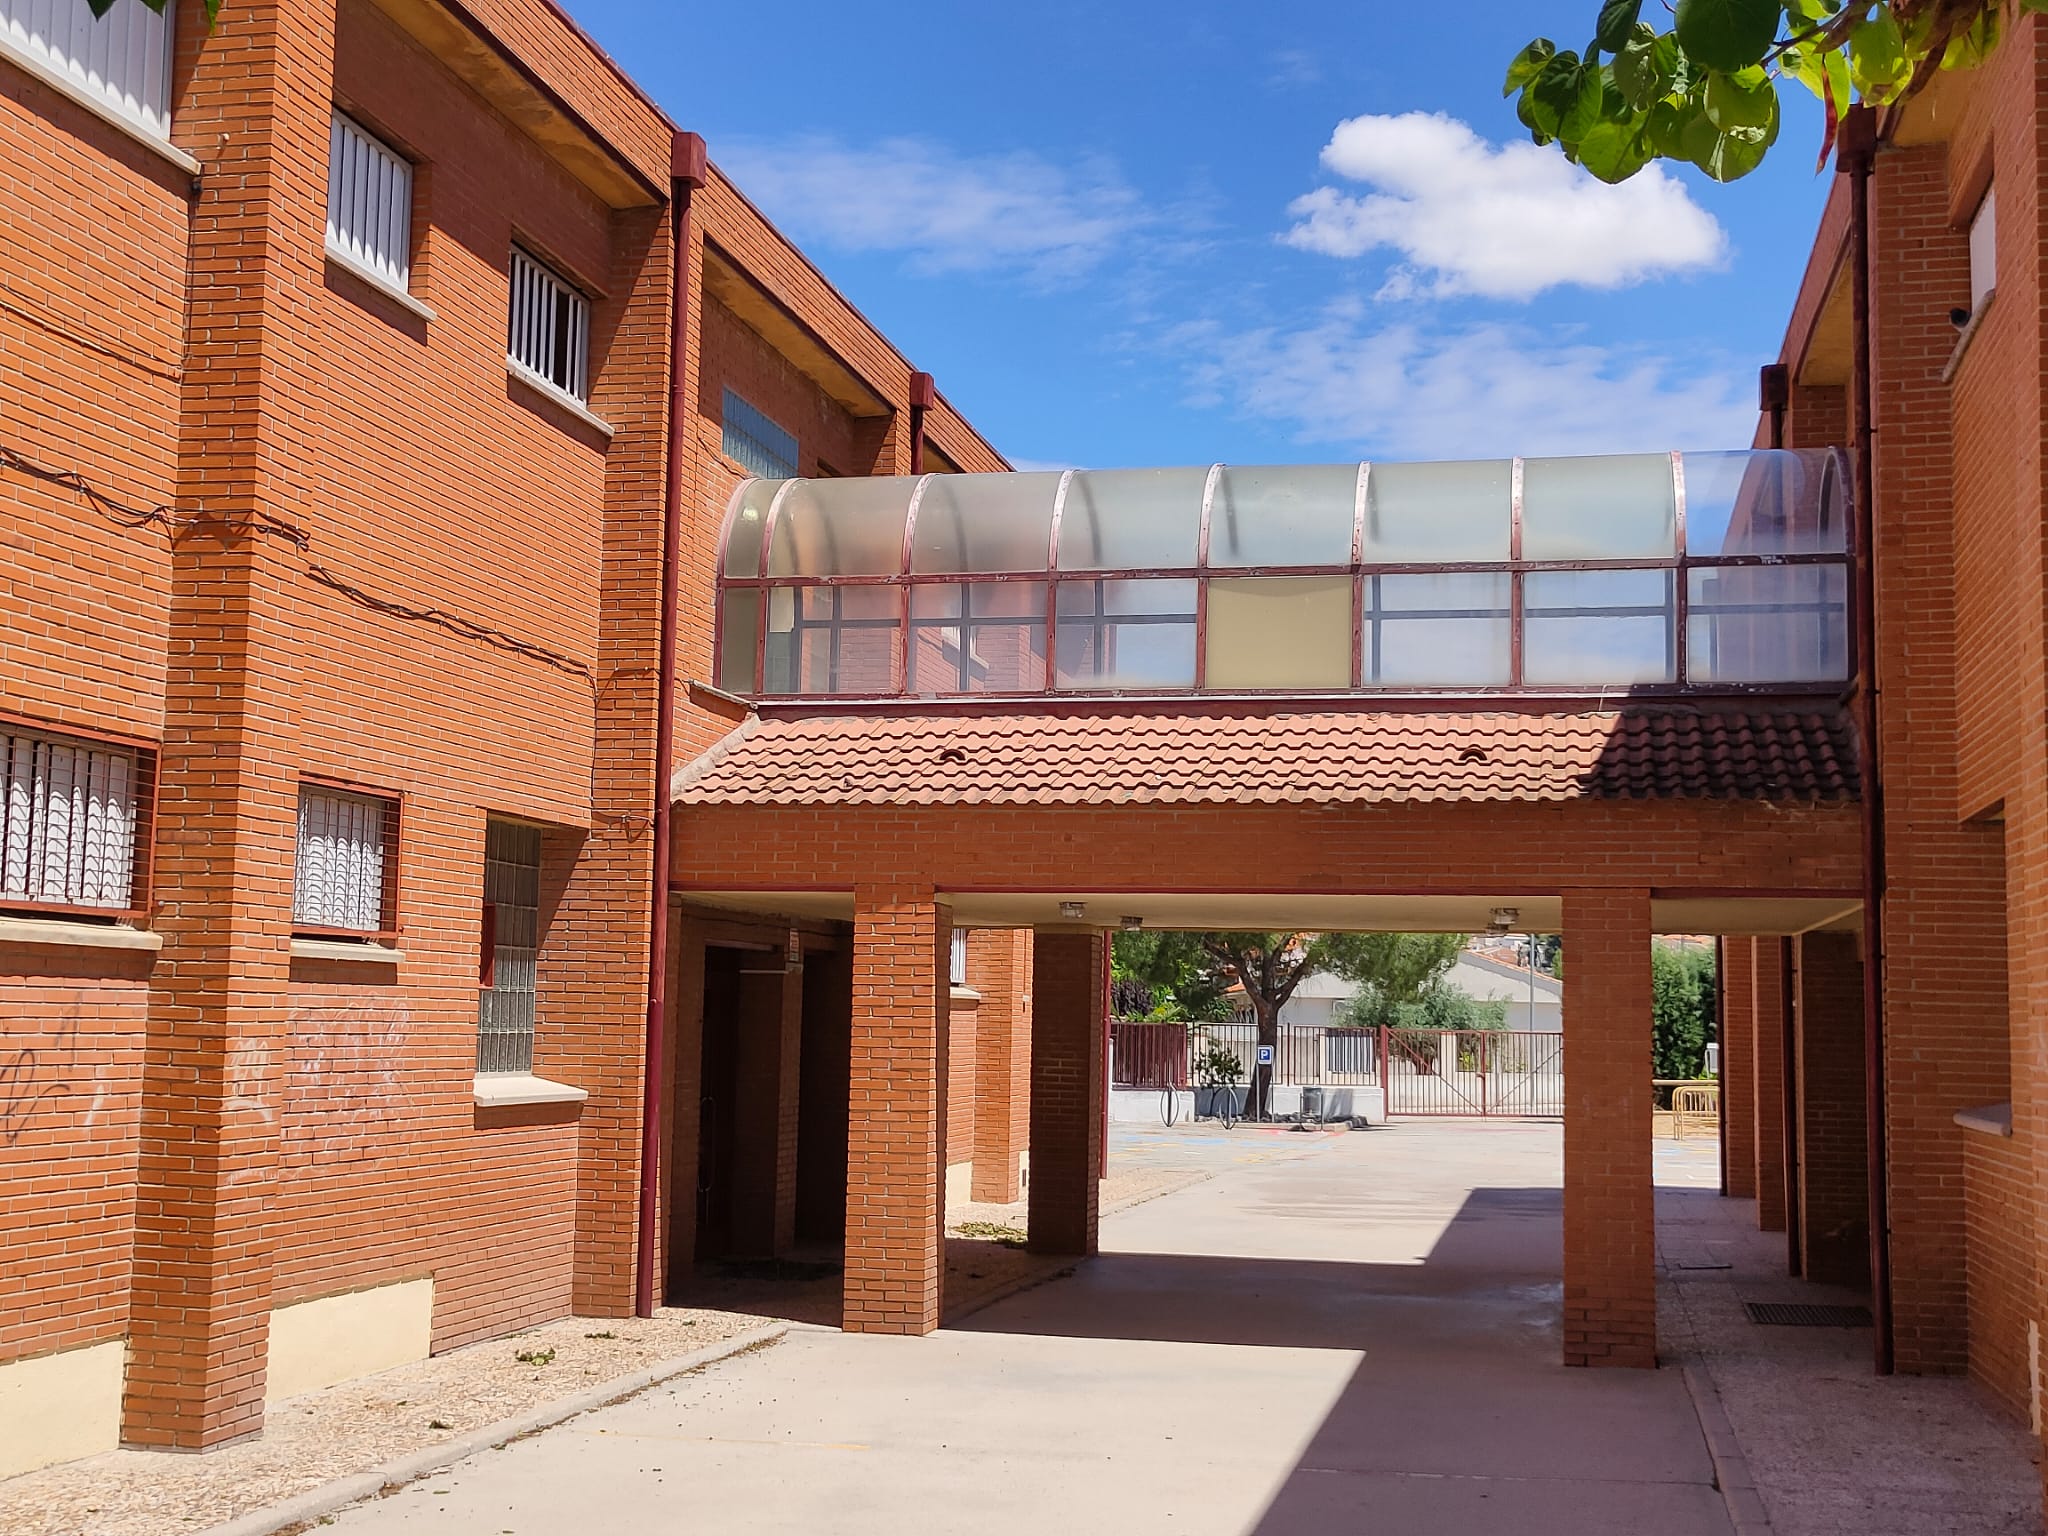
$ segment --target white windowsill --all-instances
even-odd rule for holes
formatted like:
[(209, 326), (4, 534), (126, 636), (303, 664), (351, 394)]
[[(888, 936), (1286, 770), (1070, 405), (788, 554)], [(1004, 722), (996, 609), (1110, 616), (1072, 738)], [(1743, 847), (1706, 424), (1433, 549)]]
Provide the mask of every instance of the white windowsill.
[(567, 411), (585, 424), (602, 433), (608, 440), (616, 434), (611, 424), (594, 414), (585, 404), (547, 380), (534, 373), (516, 360), (508, 357), (506, 365), (509, 378), (543, 397), (546, 402)]
[(1993, 288), (1987, 290), (1972, 312), (1960, 333), (1950, 356), (1943, 368), (1941, 378), (1944, 383), (1952, 382), (1966, 352), (1989, 312), (1996, 297), (1997, 290)]
[(953, 1004), (978, 1003), (982, 1000), (982, 994), (966, 985), (955, 984), (950, 987), (950, 999)]
[(196, 177), (202, 174), (202, 163), (150, 129), (126, 117), (90, 90), (6, 38), (0, 36), (0, 55), (9, 61), (189, 175)]
[(58, 919), (0, 916), (0, 943), (79, 948), (96, 948), (154, 952), (163, 948), (163, 937), (158, 933), (126, 926), (109, 926)]
[(483, 1107), (500, 1107), (555, 1103), (581, 1103), (589, 1097), (586, 1090), (541, 1078), (529, 1073), (477, 1074), (474, 1079), (474, 1096), (476, 1104)]
[(397, 965), (405, 959), (402, 951), (380, 943), (301, 937), (295, 937), (290, 941), (291, 958), (377, 965)]
[(1972, 1107), (1957, 1111), (1953, 1117), (1954, 1123), (1967, 1130), (2007, 1139), (2013, 1135), (2012, 1120), (2012, 1106), (2009, 1101)]
[(380, 294), (423, 320), (431, 322), (437, 318), (435, 312), (405, 289), (392, 282), (389, 278), (354, 258), (330, 243), (324, 250), (327, 262), (355, 279), (368, 285)]

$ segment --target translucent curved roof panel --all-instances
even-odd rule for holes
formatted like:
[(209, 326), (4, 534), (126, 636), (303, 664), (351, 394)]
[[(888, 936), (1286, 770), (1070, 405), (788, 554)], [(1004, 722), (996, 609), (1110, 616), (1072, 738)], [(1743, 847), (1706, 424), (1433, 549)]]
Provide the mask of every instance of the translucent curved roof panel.
[(1745, 451), (1457, 462), (1258, 466), (744, 482), (731, 497), (720, 563), (718, 681), (747, 695), (861, 698), (1107, 694), (1387, 694), (1816, 691), (1848, 677), (1848, 485), (1842, 457), (1831, 451)]

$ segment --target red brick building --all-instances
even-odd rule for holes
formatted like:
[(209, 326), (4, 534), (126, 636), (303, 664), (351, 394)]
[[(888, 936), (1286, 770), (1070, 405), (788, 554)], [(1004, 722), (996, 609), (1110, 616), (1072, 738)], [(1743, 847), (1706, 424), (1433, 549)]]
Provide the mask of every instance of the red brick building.
[[(1002, 469), (1003, 461), (557, 8), (521, 0), (231, 4), (210, 33), (190, 4), (169, 24), (126, 2), (95, 23), (85, 5), (0, 4), (0, 137), (10, 148), (0, 265), (0, 1254), (0, 1366), (24, 1411), (0, 1424), (0, 1473), (114, 1444), (203, 1448), (258, 1429), (266, 1397), (576, 1310), (633, 1308), (668, 470), (676, 474), (675, 749), (687, 759), (730, 725), (707, 683), (715, 547), (729, 489), (748, 473)], [(321, 1340), (350, 1331), (352, 1367)]]
[(1006, 464), (561, 13), (539, 0), (237, 0), (212, 33), (123, 4), (100, 24), (0, 0), (0, 114), (17, 217), (0, 226), (0, 771), (0, 1400), (36, 1408), (0, 1425), (1, 1473), (115, 1444), (201, 1449), (260, 1430), (266, 1400), (570, 1312), (620, 1316), (686, 1285), (698, 1260), (843, 1242), (847, 1327), (921, 1334), (941, 1321), (948, 1172), (985, 1200), (1027, 1195), (1035, 1247), (1091, 1252), (1104, 1123), (1104, 931), (1128, 917), (1159, 927), (1482, 929), (1501, 907), (1567, 941), (1564, 1359), (1636, 1367), (1656, 1362), (1649, 1044), (1651, 934), (1724, 935), (1730, 1178), (1806, 1275), (1873, 1286), (1883, 1344), (1904, 1370), (1972, 1370), (2019, 1411), (2038, 1376), (2037, 1058), (2027, 924), (2042, 901), (2042, 580), (2036, 170), (2042, 27), (1861, 140), (1825, 223), (1755, 454), (999, 476)]

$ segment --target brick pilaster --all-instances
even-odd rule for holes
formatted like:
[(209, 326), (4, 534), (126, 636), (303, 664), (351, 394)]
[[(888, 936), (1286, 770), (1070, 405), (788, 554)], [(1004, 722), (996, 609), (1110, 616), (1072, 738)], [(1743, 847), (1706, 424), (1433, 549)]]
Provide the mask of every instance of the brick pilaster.
[(1103, 1144), (1101, 1101), (1106, 1088), (1102, 970), (1106, 940), (1099, 931), (1040, 930), (1033, 938), (1031, 1056), (1029, 1117), (1031, 1156), (1028, 1215), (1029, 1245), (1036, 1251), (1092, 1255), (1098, 1249), (1099, 1175)]
[(1654, 1367), (1656, 1360), (1654, 1178), (1652, 1165), (1651, 962), (1650, 898), (1647, 890), (1564, 893), (1565, 1031), (1572, 1058), (1566, 1077), (1564, 1169), (1564, 1360), (1567, 1365)]
[(1784, 1033), (1786, 1025), (1783, 998), (1784, 969), (1780, 937), (1766, 936), (1753, 940), (1753, 962), (1750, 968), (1752, 1012), (1756, 1045), (1753, 1060), (1755, 1123), (1757, 1220), (1760, 1231), (1785, 1231), (1787, 1218), (1787, 1171), (1785, 1163), (1785, 1118), (1789, 1086), (1785, 1081)]
[(843, 1325), (848, 1331), (921, 1334), (937, 1329), (942, 1304), (944, 1193), (944, 1074), (949, 991), (950, 920), (929, 886), (863, 886), (856, 888), (853, 967), (853, 1027), (849, 1084), (849, 1142)]
[(163, 950), (152, 974), (141, 1108), (133, 1292), (122, 1437), (132, 1445), (199, 1450), (259, 1431), (262, 1422), (274, 1241), (268, 1209), (275, 1192), (283, 1027), (288, 1004), (298, 742), (295, 608), (301, 558), (290, 534), (318, 514), (292, 494), (294, 467), (313, 453), (306, 402), (322, 358), (300, 322), (320, 273), (333, 57), (333, 9), (257, 0), (228, 10), (198, 51), (189, 90), (178, 108), (180, 137), (206, 146), (208, 168), (192, 213), (188, 334), (177, 501), (192, 524), (173, 545), (164, 735), (155, 836)]
[(1861, 1286), (1870, 1279), (1863, 1001), (1860, 935), (1813, 933), (1794, 941), (1794, 985), (1798, 1048), (1798, 1188), (1803, 1276), (1814, 1281)]
[(1723, 939), (1719, 978), (1720, 1070), (1725, 1145), (1726, 1193), (1730, 1198), (1755, 1198), (1757, 1184), (1754, 1052), (1758, 1049), (1753, 987), (1755, 941), (1747, 936)]
[(972, 1197), (976, 1200), (1009, 1204), (1023, 1193), (1022, 1160), (1029, 1138), (1033, 948), (1030, 930), (986, 930), (972, 934), (969, 947), (969, 983), (982, 995), (977, 1024)]

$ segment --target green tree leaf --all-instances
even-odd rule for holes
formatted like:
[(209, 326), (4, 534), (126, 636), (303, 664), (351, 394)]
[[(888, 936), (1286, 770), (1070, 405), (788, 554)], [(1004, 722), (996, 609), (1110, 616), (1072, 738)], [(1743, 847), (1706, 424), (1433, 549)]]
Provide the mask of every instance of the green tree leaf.
[(1762, 63), (1776, 36), (1781, 10), (1778, 0), (1677, 0), (1675, 31), (1681, 45), (1691, 58), (1711, 69), (1731, 72)]
[(1678, 49), (1675, 37), (1669, 34), (1658, 35), (1649, 25), (1638, 23), (1624, 47), (1617, 54), (1612, 65), (1615, 83), (1636, 111), (1646, 111), (1672, 88)]
[(1718, 73), (1710, 77), (1704, 96), (1704, 106), (1708, 118), (1721, 130), (1768, 127), (1779, 111), (1777, 91), (1769, 76), (1760, 68), (1729, 74)]
[(1503, 97), (1511, 95), (1529, 85), (1557, 53), (1555, 46), (1549, 39), (1537, 38), (1526, 46), (1510, 63), (1503, 87)]
[(1912, 67), (1906, 55), (1905, 41), (1897, 20), (1888, 8), (1880, 8), (1849, 33), (1848, 58), (1850, 77), (1859, 94), (1869, 97), (1882, 96), (1910, 76)]
[(1631, 33), (1638, 23), (1643, 0), (1604, 0), (1599, 11), (1595, 37), (1597, 45), (1610, 54), (1618, 52), (1630, 39)]
[(1597, 178), (1608, 183), (1618, 183), (1631, 177), (1652, 158), (1654, 153), (1643, 124), (1631, 118), (1627, 123), (1605, 122), (1597, 125), (1580, 140), (1578, 147), (1581, 163)]

